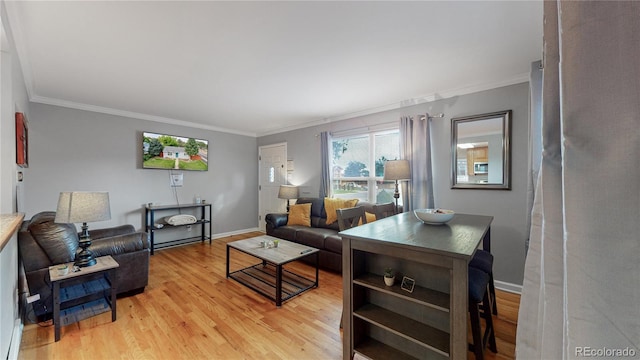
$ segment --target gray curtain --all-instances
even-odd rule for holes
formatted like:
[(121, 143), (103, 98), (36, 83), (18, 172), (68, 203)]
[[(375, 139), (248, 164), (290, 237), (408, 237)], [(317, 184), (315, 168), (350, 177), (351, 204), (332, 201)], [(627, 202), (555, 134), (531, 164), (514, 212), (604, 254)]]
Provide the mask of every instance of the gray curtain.
[(519, 311), (515, 356), (519, 359), (569, 359), (589, 357), (616, 358), (640, 356), (640, 231), (640, 67), (637, 61), (640, 53), (640, 2), (568, 2), (545, 1), (544, 6), (544, 72), (543, 79), (542, 164), (535, 192), (529, 250), (525, 266), (525, 275)]
[(322, 169), (320, 182), (319, 197), (322, 198), (326, 197), (330, 195), (330, 186), (331, 182), (330, 177), (330, 163), (329, 142), (329, 133), (325, 131), (320, 133), (321, 159), (321, 169)]
[(431, 120), (427, 113), (423, 121), (418, 116), (415, 120), (409, 117), (402, 117), (400, 120), (400, 153), (401, 159), (409, 160), (411, 171), (411, 180), (402, 182), (403, 211), (406, 212), (421, 208), (434, 208), (431, 151), (430, 124)]
[[(531, 212), (533, 208), (534, 197), (540, 170), (542, 158), (542, 138), (541, 134), (542, 124), (542, 90), (543, 82), (542, 77), (543, 73), (541, 60), (531, 63), (531, 68), (529, 80), (530, 88), (530, 102), (529, 135), (529, 173), (527, 187), (527, 205), (528, 211), (527, 224), (527, 228), (530, 232), (531, 226)], [(524, 251), (528, 251), (529, 239), (527, 238)]]

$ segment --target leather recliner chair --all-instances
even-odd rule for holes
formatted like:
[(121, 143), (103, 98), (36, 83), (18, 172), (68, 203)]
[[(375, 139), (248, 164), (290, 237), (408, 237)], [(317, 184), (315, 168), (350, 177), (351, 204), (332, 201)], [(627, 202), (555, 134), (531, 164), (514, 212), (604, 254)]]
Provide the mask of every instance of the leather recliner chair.
[[(52, 288), (49, 276), (49, 267), (55, 265), (74, 261), (78, 245), (79, 234), (74, 224), (54, 223), (56, 213), (50, 211), (36, 214), (29, 220), (23, 222), (18, 234), (19, 254), (23, 264), (30, 295), (40, 294), (40, 299), (32, 304), (35, 314), (40, 320), (50, 318), (53, 310), (52, 301)], [(90, 230), (92, 243), (89, 249), (94, 253), (96, 257), (110, 255), (118, 262), (119, 266), (116, 270), (115, 283), (117, 294), (131, 294), (143, 292), (145, 287), (148, 283), (149, 261), (149, 244), (146, 232), (136, 232), (132, 225), (124, 225), (116, 227), (103, 229)]]

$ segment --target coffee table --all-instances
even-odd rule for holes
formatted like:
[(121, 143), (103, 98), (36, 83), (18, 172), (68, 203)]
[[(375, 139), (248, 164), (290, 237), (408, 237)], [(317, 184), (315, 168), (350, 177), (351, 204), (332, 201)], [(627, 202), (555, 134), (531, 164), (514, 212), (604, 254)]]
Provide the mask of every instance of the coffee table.
[[(231, 278), (261, 294), (275, 301), (277, 307), (281, 307), (283, 302), (310, 289), (318, 286), (318, 271), (319, 249), (265, 235), (227, 243), (226, 256), (226, 277)], [(315, 281), (294, 273), (283, 268), (283, 265), (312, 255), (316, 257), (315, 266)], [(262, 260), (260, 263), (234, 271), (230, 273), (230, 252), (231, 248)], [(271, 242), (279, 239), (279, 247), (265, 248), (260, 242)]]

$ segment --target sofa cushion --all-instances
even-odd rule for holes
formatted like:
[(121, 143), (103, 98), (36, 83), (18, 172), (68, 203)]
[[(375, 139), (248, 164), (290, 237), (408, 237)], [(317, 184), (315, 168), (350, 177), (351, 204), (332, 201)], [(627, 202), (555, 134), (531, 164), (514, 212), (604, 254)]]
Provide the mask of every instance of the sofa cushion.
[(326, 224), (329, 225), (337, 221), (337, 217), (336, 210), (338, 209), (355, 207), (358, 202), (358, 199), (352, 199), (330, 198), (324, 198), (324, 205), (326, 213)]
[(342, 239), (339, 234), (335, 234), (328, 236), (325, 238), (325, 242), (324, 244), (327, 251), (333, 252), (339, 254), (343, 253), (342, 252)]
[(48, 256), (52, 264), (59, 264), (73, 261), (78, 247), (78, 236), (76, 227), (72, 224), (59, 223), (55, 223), (55, 212), (43, 212), (33, 216), (28, 225), (28, 230), (32, 235), (35, 240)]
[(304, 226), (309, 227), (311, 226), (310, 215), (312, 203), (307, 203), (305, 204), (301, 204), (291, 205), (290, 207), (287, 225), (300, 225)]
[(282, 226), (272, 229), (270, 234), (268, 235), (272, 236), (286, 240), (291, 241), (296, 241), (296, 234), (297, 228), (302, 227), (298, 225), (293, 225), (295, 226)]
[(299, 227), (296, 233), (296, 242), (316, 248), (321, 249), (325, 249), (325, 237), (336, 234), (336, 231), (330, 229), (320, 228), (307, 228)]

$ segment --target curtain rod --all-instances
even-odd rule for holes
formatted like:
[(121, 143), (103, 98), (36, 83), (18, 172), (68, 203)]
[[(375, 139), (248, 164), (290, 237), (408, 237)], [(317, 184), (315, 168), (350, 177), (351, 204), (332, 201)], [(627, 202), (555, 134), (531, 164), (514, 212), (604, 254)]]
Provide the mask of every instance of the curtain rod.
[(442, 118), (444, 117), (444, 113), (440, 113), (433, 115), (431, 115), (427, 113), (426, 115), (422, 115), (420, 116), (420, 120), (426, 120), (428, 117), (428, 119), (437, 118)]

